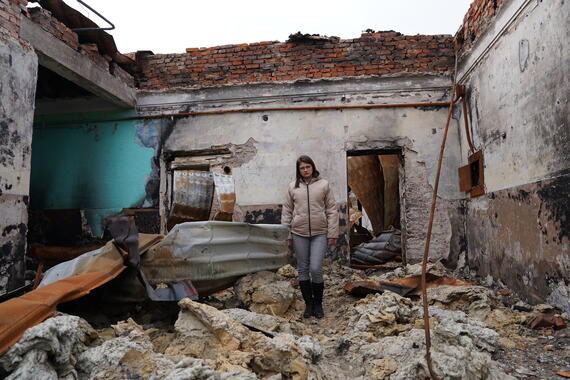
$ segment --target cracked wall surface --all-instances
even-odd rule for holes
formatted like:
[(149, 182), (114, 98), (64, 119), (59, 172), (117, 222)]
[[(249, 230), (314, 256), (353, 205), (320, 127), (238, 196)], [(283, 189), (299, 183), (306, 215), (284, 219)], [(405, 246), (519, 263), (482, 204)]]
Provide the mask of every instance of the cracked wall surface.
[[(424, 200), (431, 195), (436, 166), (437, 155), (447, 112), (446, 107), (403, 107), (405, 108), (316, 110), (275, 110), (192, 116), (175, 119), (175, 125), (163, 148), (165, 152), (192, 152), (230, 146), (242, 146), (249, 141), (255, 148), (237, 154), (248, 158), (234, 165), (235, 159), (219, 158), (221, 165), (230, 164), (235, 184), (237, 211), (234, 219), (262, 222), (278, 222), (279, 206), (282, 202), (287, 184), (294, 179), (296, 158), (302, 154), (308, 154), (314, 159), (319, 170), (331, 183), (339, 207), (344, 210), (342, 219), (346, 221), (347, 181), (347, 151), (399, 149), (405, 157), (402, 197), (406, 198), (406, 220), (409, 231), (406, 248), (409, 261), (418, 261), (421, 254), (429, 209)], [(444, 100), (448, 97), (449, 78), (410, 77), (385, 81), (370, 78), (362, 81), (310, 83), (305, 85), (245, 86), (240, 88), (203, 90), (199, 95), (186, 92), (148, 93), (139, 99), (139, 111), (159, 112), (162, 108), (170, 112), (194, 110), (220, 110), (234, 108), (237, 102), (243, 108), (325, 105), (395, 103), (414, 103), (423, 101)], [(451, 131), (449, 139), (456, 142), (448, 146), (440, 191), (440, 207), (445, 211), (447, 202), (461, 198), (458, 188), (455, 167), (459, 154), (457, 129)], [(437, 217), (432, 246), (432, 259), (447, 258), (450, 253), (451, 224), (449, 214), (445, 212)], [(342, 226), (344, 252), (346, 256), (346, 222)], [(197, 99), (188, 104), (193, 95), (209, 100), (205, 103)], [(432, 87), (426, 90), (422, 87), (428, 80)]]
[(37, 71), (37, 58), (32, 49), (24, 42), (18, 39), (18, 27), (21, 8), (21, 2), (3, 0), (0, 4), (1, 15), (0, 40), (0, 208), (0, 295), (24, 286), (24, 261), (26, 246), (27, 220), (27, 210), (29, 191), (32, 129)]
[[(556, 305), (568, 311), (569, 306), (560, 301), (560, 294), (566, 294), (570, 275), (570, 241), (567, 233), (570, 214), (568, 173), (570, 169), (570, 52), (567, 47), (570, 36), (570, 3), (562, 0), (548, 1), (503, 1), (486, 31), (470, 49), (470, 54), (458, 61), (458, 78), (467, 85), (468, 115), (472, 125), (475, 146), (483, 149), (487, 195), (466, 202), (468, 264), (484, 276), (489, 275), (515, 289), (533, 303), (539, 303), (551, 298)], [(463, 143), (462, 161), (466, 162), (467, 152)]]
[(160, 139), (161, 123), (145, 124), (140, 121), (119, 119), (132, 115), (131, 111), (106, 112), (50, 115), (36, 117), (34, 128), (31, 192), (31, 209), (53, 215), (60, 210), (80, 210), (88, 225), (91, 236), (102, 237), (104, 230), (104, 220), (108, 215), (120, 212), (123, 208), (138, 207), (157, 207), (158, 203), (158, 170), (153, 171), (154, 158)]

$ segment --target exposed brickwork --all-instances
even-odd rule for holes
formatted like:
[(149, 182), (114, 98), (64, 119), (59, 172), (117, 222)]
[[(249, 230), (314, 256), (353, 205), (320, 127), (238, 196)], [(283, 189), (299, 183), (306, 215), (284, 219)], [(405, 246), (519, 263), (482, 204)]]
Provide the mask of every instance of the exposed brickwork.
[(50, 11), (39, 7), (29, 8), (29, 16), (32, 21), (40, 26), (44, 30), (63, 42), (70, 47), (89, 57), (94, 63), (103, 68), (110, 71), (114, 75), (120, 78), (129, 85), (133, 84), (133, 77), (112, 61), (110, 57), (102, 55), (99, 51), (97, 44), (93, 43), (80, 43), (77, 33), (54, 17)]
[(138, 60), (141, 68), (140, 89), (153, 90), (181, 87), (200, 87), (232, 84), (357, 76), (390, 74), (406, 72), (437, 73), (442, 74), (450, 72), (454, 66), (453, 37), (445, 35), (418, 36), (405, 36), (395, 32), (365, 33), (360, 38), (345, 40), (309, 40), (295, 43), (265, 42), (204, 48), (188, 49), (186, 53), (153, 55), (143, 56)]
[(456, 36), (456, 49), (458, 57), (463, 55), (470, 51), (474, 44), (483, 33), (486, 32), (497, 13), (506, 0), (474, 0), (471, 4), (469, 9), (464, 17), (463, 24)]
[(27, 0), (0, 0), (0, 39), (5, 39), (10, 37), (14, 39), (19, 39), (19, 32), (20, 16), (21, 12), (26, 12)]
[(69, 46), (75, 49), (79, 47), (78, 35), (65, 25), (52, 16), (48, 10), (37, 7), (30, 9), (31, 20), (40, 25), (43, 29), (67, 44)]

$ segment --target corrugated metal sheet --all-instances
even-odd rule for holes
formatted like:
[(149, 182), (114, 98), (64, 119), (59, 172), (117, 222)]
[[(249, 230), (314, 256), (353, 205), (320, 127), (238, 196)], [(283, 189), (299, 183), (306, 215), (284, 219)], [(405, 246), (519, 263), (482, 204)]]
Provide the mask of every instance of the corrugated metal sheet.
[(169, 283), (183, 279), (190, 279), (202, 297), (230, 286), (239, 276), (264, 270), (274, 270), (286, 264), (288, 228), (282, 225), (253, 224), (215, 221), (191, 222), (176, 225), (163, 241), (152, 247), (142, 259), (141, 268), (149, 282), (155, 286), (162, 283)]
[(173, 189), (171, 210), (168, 222), (169, 229), (179, 223), (191, 221), (201, 221), (208, 220), (213, 198), (214, 190), (214, 179), (212, 173), (203, 171), (191, 170), (175, 170), (173, 176)]

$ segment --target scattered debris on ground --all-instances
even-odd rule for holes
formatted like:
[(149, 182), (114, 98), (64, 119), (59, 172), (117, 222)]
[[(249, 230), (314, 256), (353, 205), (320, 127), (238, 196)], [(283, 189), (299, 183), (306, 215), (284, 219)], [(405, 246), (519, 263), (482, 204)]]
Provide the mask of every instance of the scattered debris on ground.
[[(288, 264), (275, 272), (263, 271), (243, 276), (234, 286), (215, 293), (199, 302), (186, 298), (179, 301), (171, 318), (165, 308), (140, 307), (120, 321), (107, 326), (94, 326), (97, 315), (81, 317), (60, 313), (27, 330), (18, 343), (0, 358), (0, 364), (7, 379), (67, 378), (86, 379), (320, 379), (426, 379), (427, 370), (421, 301), (416, 291), (418, 284), (409, 280), (419, 275), (420, 265), (400, 266), (394, 269), (363, 271), (329, 262), (325, 264), (325, 318), (302, 319), (303, 304), (299, 290), (295, 288), (296, 270)], [(438, 263), (427, 269), (432, 282), (428, 286), (430, 322), (432, 329), (432, 358), (435, 372), (443, 379), (561, 379), (570, 371), (570, 334), (565, 318), (549, 305), (528, 306), (528, 311), (505, 306), (502, 299), (514, 295), (504, 289), (492, 289), (469, 279), (459, 279)], [(413, 290), (399, 294), (398, 288), (380, 286), (372, 291), (347, 293), (347, 283), (380, 284), (406, 284)]]
[(402, 261), (401, 254), (402, 256), (401, 248), (402, 244), (401, 237), (401, 231), (394, 229), (382, 231), (377, 236), (366, 242), (364, 242), (356, 246), (351, 256), (351, 263), (354, 265), (382, 265), (392, 261)]

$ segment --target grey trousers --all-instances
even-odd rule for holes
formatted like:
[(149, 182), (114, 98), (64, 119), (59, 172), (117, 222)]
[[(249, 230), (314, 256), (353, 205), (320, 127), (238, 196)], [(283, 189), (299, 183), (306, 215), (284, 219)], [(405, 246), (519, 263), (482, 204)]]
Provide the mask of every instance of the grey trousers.
[(293, 248), (296, 254), (299, 277), (300, 281), (310, 280), (314, 283), (324, 283), (322, 263), (327, 249), (327, 236), (326, 234), (309, 237), (304, 237), (291, 233), (293, 241)]

